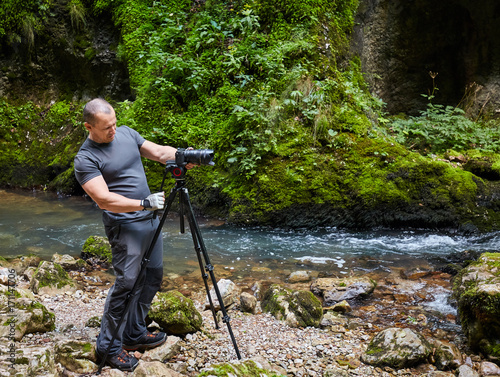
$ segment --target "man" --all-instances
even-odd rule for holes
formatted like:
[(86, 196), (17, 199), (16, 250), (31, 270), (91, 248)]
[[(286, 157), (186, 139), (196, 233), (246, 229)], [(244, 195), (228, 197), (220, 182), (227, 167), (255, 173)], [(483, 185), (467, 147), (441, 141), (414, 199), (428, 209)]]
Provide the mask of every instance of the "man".
[(100, 333), (97, 339), (96, 352), (102, 358), (110, 345), (110, 350), (105, 362), (112, 367), (127, 371), (134, 370), (139, 361), (127, 351), (143, 351), (163, 344), (166, 340), (166, 334), (162, 332), (154, 334), (147, 331), (145, 319), (153, 299), (161, 284), (163, 275), (163, 248), (161, 234), (157, 239), (143, 280), (132, 297), (128, 312), (120, 328), (116, 333), (116, 339), (110, 344), (117, 325), (124, 312), (127, 297), (130, 293), (140, 272), (142, 258), (149, 246), (160, 221), (153, 215), (153, 211), (164, 207), (164, 193), (150, 193), (140, 156), (166, 164), (166, 160), (175, 160), (175, 148), (168, 146), (161, 146), (146, 140), (135, 131), (125, 126), (117, 128), (115, 111), (107, 101), (98, 98), (92, 100), (85, 105), (83, 112), (84, 124), (89, 134), (75, 158), (75, 175), (84, 190), (103, 211), (103, 220), (106, 234), (112, 247), (112, 262), (117, 280), (109, 291), (105, 304)]

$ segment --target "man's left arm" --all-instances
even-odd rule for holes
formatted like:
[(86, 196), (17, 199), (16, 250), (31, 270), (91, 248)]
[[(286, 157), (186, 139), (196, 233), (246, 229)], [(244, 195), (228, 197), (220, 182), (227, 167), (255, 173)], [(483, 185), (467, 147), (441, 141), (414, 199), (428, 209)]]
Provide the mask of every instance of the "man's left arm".
[(169, 146), (162, 146), (147, 140), (141, 145), (140, 152), (141, 156), (154, 161), (157, 161), (163, 164), (170, 160), (175, 160), (175, 154), (177, 149)]

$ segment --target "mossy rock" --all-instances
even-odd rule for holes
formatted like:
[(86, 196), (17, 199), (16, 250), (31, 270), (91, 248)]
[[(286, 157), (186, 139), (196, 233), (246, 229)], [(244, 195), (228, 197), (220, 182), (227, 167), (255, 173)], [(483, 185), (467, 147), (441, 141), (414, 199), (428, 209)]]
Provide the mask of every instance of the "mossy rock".
[(460, 271), (453, 281), (453, 295), (458, 303), (458, 312), (463, 331), (467, 338), (469, 346), (474, 350), (494, 358), (500, 359), (500, 253), (484, 253), (477, 261), (471, 263)]
[(96, 359), (95, 354), (95, 349), (94, 345), (88, 342), (75, 340), (65, 340), (57, 343), (55, 347), (55, 361), (63, 366), (70, 371), (82, 374), (90, 374), (94, 372)]
[(261, 305), (263, 311), (268, 312), (280, 320), (285, 320), (288, 325), (292, 327), (319, 327), (323, 312), (322, 305), (319, 299), (315, 297), (312, 292), (300, 290), (296, 291), (282, 287), (274, 283), (265, 293)]
[(203, 322), (201, 314), (197, 310), (192, 300), (187, 298), (177, 291), (170, 291), (157, 294), (151, 306), (148, 316), (151, 320), (155, 321), (160, 327), (170, 334), (179, 335), (197, 332), (201, 329)]
[(36, 270), (30, 284), (30, 288), (34, 293), (41, 294), (47, 293), (45, 294), (63, 293), (67, 291), (73, 291), (76, 289), (76, 285), (67, 272), (59, 264), (46, 261), (42, 261)]
[(239, 377), (284, 377), (284, 375), (268, 370), (261, 368), (257, 363), (252, 360), (248, 360), (238, 363), (231, 363), (215, 365), (212, 366), (207, 370), (199, 374), (198, 377), (209, 376), (226, 377), (230, 376)]
[(407, 328), (388, 328), (377, 334), (371, 341), (361, 359), (365, 364), (382, 367), (387, 366), (396, 369), (408, 368), (425, 362), (432, 351), (432, 346), (422, 335)]
[(107, 238), (100, 236), (90, 236), (83, 245), (81, 255), (82, 259), (86, 260), (92, 258), (97, 258), (101, 261), (111, 263), (112, 259), (112, 255), (111, 246)]
[(7, 259), (3, 258), (0, 259), (0, 266), (15, 270), (17, 275), (21, 275), (25, 272), (27, 268), (32, 267), (38, 267), (42, 259), (38, 256), (31, 254), (27, 256), (21, 256), (14, 258)]
[(89, 318), (86, 323), (85, 326), (87, 327), (96, 328), (100, 328), (101, 324), (101, 317), (97, 316), (92, 316), (94, 317)]
[(41, 303), (33, 299), (29, 293), (25, 295), (21, 290), (16, 290), (14, 294), (5, 293), (0, 295), (0, 312), (7, 313), (0, 322), (0, 337), (11, 339), (18, 341), (22, 339), (25, 334), (32, 333), (42, 333), (55, 330), (55, 314), (51, 312)]

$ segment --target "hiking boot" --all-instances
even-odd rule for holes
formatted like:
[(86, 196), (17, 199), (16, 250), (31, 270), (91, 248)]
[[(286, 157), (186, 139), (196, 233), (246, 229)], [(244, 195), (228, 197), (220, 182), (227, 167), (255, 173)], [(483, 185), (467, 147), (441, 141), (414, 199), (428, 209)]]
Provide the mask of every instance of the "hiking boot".
[[(114, 368), (118, 369), (122, 371), (133, 371), (137, 366), (139, 362), (138, 359), (128, 353), (126, 350), (122, 349), (118, 354), (112, 355), (108, 355), (106, 359), (106, 364)], [(102, 356), (96, 349), (96, 355), (100, 364), (102, 360)]]
[(148, 332), (141, 337), (137, 343), (128, 345), (123, 344), (123, 348), (128, 351), (143, 351), (154, 348), (162, 344), (166, 341), (167, 337), (164, 332), (152, 333)]

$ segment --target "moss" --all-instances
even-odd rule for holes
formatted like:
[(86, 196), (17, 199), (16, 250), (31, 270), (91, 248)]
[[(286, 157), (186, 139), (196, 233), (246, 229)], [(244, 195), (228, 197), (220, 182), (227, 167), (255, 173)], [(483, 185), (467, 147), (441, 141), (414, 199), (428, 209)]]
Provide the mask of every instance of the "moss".
[[(330, 223), (336, 221), (341, 225), (354, 226), (369, 228), (375, 226), (457, 227), (468, 222), (472, 226), (483, 227), (481, 215), (475, 199), (480, 193), (476, 177), (469, 172), (457, 169), (445, 162), (432, 160), (410, 152), (398, 144), (379, 139), (355, 137), (353, 145), (347, 150), (338, 149), (335, 153), (327, 154), (321, 149), (309, 148), (286, 157), (273, 158), (266, 168), (258, 171), (255, 178), (237, 190), (229, 186), (225, 191), (231, 198), (232, 204), (229, 214), (230, 221), (251, 224), (274, 224), (302, 226), (308, 221), (307, 216), (330, 213), (331, 218), (322, 219)], [(324, 210), (316, 210), (324, 205)], [(352, 222), (348, 215), (354, 216)], [(306, 206), (311, 207), (304, 212)], [(494, 212), (491, 216), (498, 217)]]
[(367, 349), (366, 354), (371, 355), (373, 355), (381, 353), (385, 350), (384, 349), (380, 347), (376, 346), (373, 346), (369, 345), (371, 346)]
[(208, 376), (227, 377), (280, 377), (284, 376), (277, 373), (259, 368), (254, 361), (248, 360), (241, 363), (235, 364), (225, 364), (217, 365), (210, 367), (210, 369), (199, 374), (198, 373), (198, 377)]
[(318, 327), (323, 314), (321, 302), (309, 291), (293, 291), (282, 287), (274, 283), (265, 293), (261, 304), (263, 311), (268, 312), (278, 319), (283, 320), (288, 320), (287, 315), (289, 311), (294, 314), (294, 318), (297, 322), (296, 326), (303, 327), (309, 326)]
[(108, 240), (104, 237), (98, 236), (89, 236), (85, 242), (82, 248), (81, 257), (85, 260), (92, 257), (96, 257), (103, 261), (111, 262), (112, 258), (112, 254), (111, 247)]
[(59, 289), (69, 285), (70, 286), (74, 286), (75, 284), (66, 271), (62, 267), (62, 266), (56, 263), (53, 263), (53, 269), (45, 270), (49, 266), (48, 262), (42, 261), (37, 269), (34, 274), (39, 283), (38, 288), (46, 287), (47, 286), (51, 287), (55, 287)]
[[(499, 283), (498, 270), (500, 259), (500, 253), (483, 253), (478, 261), (470, 263), (468, 267), (460, 271), (456, 277), (453, 284), (453, 295), (458, 304), (458, 311), (463, 330), (466, 335), (471, 348), (487, 353), (498, 351), (491, 345), (495, 345), (500, 334), (500, 321), (498, 320), (500, 311), (500, 294), (495, 291), (488, 292), (481, 289), (487, 284), (497, 285)], [(480, 279), (469, 279), (464, 281), (465, 277), (477, 273)]]
[(169, 292), (159, 293), (151, 306), (151, 309), (149, 313), (149, 318), (159, 324), (159, 325), (170, 333), (175, 334), (185, 334), (195, 332), (200, 330), (202, 325), (202, 317), (196, 309), (193, 302), (177, 291), (171, 291)]
[(38, 316), (34, 315), (31, 320), (39, 323), (44, 325), (46, 331), (51, 331), (55, 330), (55, 313), (48, 311), (46, 307), (42, 304), (38, 302), (32, 302), (29, 307), (25, 308), (32, 313), (35, 309), (39, 309), (42, 313)]

